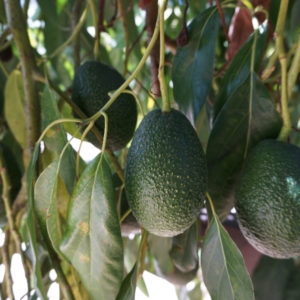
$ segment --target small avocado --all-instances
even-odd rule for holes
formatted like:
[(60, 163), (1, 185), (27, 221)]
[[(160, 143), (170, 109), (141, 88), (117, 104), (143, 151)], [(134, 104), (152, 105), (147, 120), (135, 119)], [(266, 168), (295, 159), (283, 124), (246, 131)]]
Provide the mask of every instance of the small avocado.
[[(85, 113), (87, 117), (90, 117), (96, 113), (107, 103), (110, 98), (108, 93), (117, 90), (125, 81), (118, 71), (106, 64), (95, 61), (88, 61), (79, 67), (75, 75), (72, 87), (72, 101)], [(108, 117), (108, 131), (107, 144), (110, 149), (114, 151), (124, 148), (133, 136), (137, 120), (137, 108), (135, 100), (133, 96), (123, 92), (108, 109), (106, 112)], [(101, 117), (94, 123), (102, 135), (104, 134), (104, 118)], [(97, 147), (102, 147), (94, 134), (89, 133), (87, 139)]]
[(128, 201), (134, 215), (139, 223), (149, 232), (159, 236), (174, 236), (181, 233), (191, 226), (199, 214), (204, 202), (205, 194), (207, 190), (207, 168), (205, 155), (198, 137), (194, 129), (186, 117), (179, 111), (173, 109), (169, 112), (163, 112), (159, 110), (154, 110), (147, 114), (136, 131), (127, 155), (125, 170), (125, 189)]
[(235, 199), (236, 200), (235, 207), (237, 211), (237, 219), (243, 234), (253, 247), (267, 255), (276, 258), (288, 258), (296, 256), (300, 254), (300, 149), (294, 145), (273, 140), (264, 140), (254, 147), (247, 158), (245, 164), (242, 174), (237, 184)]

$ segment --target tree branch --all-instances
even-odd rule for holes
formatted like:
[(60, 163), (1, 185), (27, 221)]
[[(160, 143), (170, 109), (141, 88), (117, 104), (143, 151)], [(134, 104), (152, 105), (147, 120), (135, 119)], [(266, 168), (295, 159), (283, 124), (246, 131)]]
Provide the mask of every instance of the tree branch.
[(27, 32), (26, 22), (24, 18), (24, 14), (21, 8), (19, 1), (13, 0), (4, 0), (8, 24), (13, 35), (19, 54), (20, 61), (24, 86), (25, 99), (24, 100), (24, 106), (26, 122), (27, 144), (27, 148), (24, 157), (24, 163), (26, 167), (30, 157), (34, 148), (35, 142), (37, 141), (40, 134), (40, 127), (41, 123), (40, 118), (40, 108), (39, 97), (36, 82), (32, 80), (34, 71), (37, 68), (35, 60), (34, 52), (31, 46)]

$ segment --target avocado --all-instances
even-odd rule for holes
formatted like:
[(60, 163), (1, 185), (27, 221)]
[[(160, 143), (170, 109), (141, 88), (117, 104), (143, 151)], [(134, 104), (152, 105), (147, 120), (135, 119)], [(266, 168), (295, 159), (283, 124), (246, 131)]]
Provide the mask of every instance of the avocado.
[(173, 109), (169, 112), (163, 112), (159, 110), (154, 110), (147, 114), (136, 131), (127, 155), (125, 170), (125, 189), (127, 198), (133, 214), (141, 225), (149, 232), (159, 236), (175, 236), (186, 230), (196, 219), (202, 208), (207, 187), (207, 169), (205, 155), (197, 135), (194, 129), (186, 117), (179, 111)]
[[(75, 75), (72, 88), (72, 101), (85, 113), (87, 117), (90, 117), (96, 113), (107, 103), (110, 98), (108, 93), (116, 90), (124, 83), (124, 79), (119, 73), (119, 72), (110, 66), (96, 61), (88, 61), (79, 67)], [(135, 129), (137, 118), (137, 106), (134, 98), (131, 94), (122, 93), (108, 109), (106, 112), (108, 117), (108, 129), (107, 146), (114, 151), (124, 148), (131, 139)], [(104, 134), (104, 118), (102, 116), (94, 123), (102, 135)], [(87, 139), (97, 147), (102, 147), (94, 134), (89, 133)]]
[(269, 256), (276, 258), (289, 258), (300, 254), (300, 149), (294, 145), (284, 143), (274, 140), (264, 140), (257, 145), (249, 155), (246, 160), (242, 174), (237, 184), (235, 199), (236, 200), (235, 207), (237, 211), (237, 219), (243, 234), (250, 243), (259, 251)]

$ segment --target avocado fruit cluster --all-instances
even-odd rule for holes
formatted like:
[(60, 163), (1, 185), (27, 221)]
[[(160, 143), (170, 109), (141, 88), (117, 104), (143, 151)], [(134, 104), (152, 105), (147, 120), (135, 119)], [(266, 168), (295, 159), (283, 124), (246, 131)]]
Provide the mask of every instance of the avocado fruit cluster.
[[(87, 117), (90, 117), (96, 113), (110, 100), (109, 93), (118, 89), (125, 81), (121, 74), (109, 65), (95, 61), (88, 61), (79, 67), (75, 74), (72, 87), (72, 100), (82, 111)], [(127, 93), (122, 93), (106, 111), (108, 118), (108, 127), (107, 146), (114, 151), (124, 148), (133, 136), (137, 120), (137, 109), (135, 100), (133, 96)], [(100, 117), (95, 123), (95, 125), (102, 135), (104, 134), (104, 118)], [(96, 137), (93, 133), (89, 133), (86, 138), (97, 147), (101, 147), (101, 145)]]
[(204, 199), (207, 188), (207, 173), (206, 158), (196, 132), (186, 117), (180, 112), (172, 108), (169, 113), (156, 109), (147, 114), (142, 121), (135, 134), (128, 152), (125, 170), (125, 185), (126, 195), (133, 214), (137, 220), (146, 230), (155, 235), (169, 237), (177, 235), (186, 230), (197, 218), (204, 203)]
[(300, 150), (297, 146), (273, 140), (264, 140), (254, 147), (247, 158), (245, 164), (242, 174), (238, 182), (235, 197), (236, 202), (235, 207), (237, 211), (237, 219), (243, 234), (250, 243), (259, 251), (269, 256), (276, 258), (289, 258), (300, 254)]

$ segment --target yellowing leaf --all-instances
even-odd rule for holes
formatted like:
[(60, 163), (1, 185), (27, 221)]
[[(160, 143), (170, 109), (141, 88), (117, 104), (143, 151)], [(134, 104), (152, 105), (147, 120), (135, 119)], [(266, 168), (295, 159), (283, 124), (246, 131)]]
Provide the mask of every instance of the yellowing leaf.
[(26, 123), (24, 109), (24, 91), (21, 73), (17, 70), (14, 70), (9, 76), (6, 82), (4, 96), (5, 94), (4, 109), (5, 118), (7, 122), (9, 127), (19, 144), (24, 148), (26, 145)]

